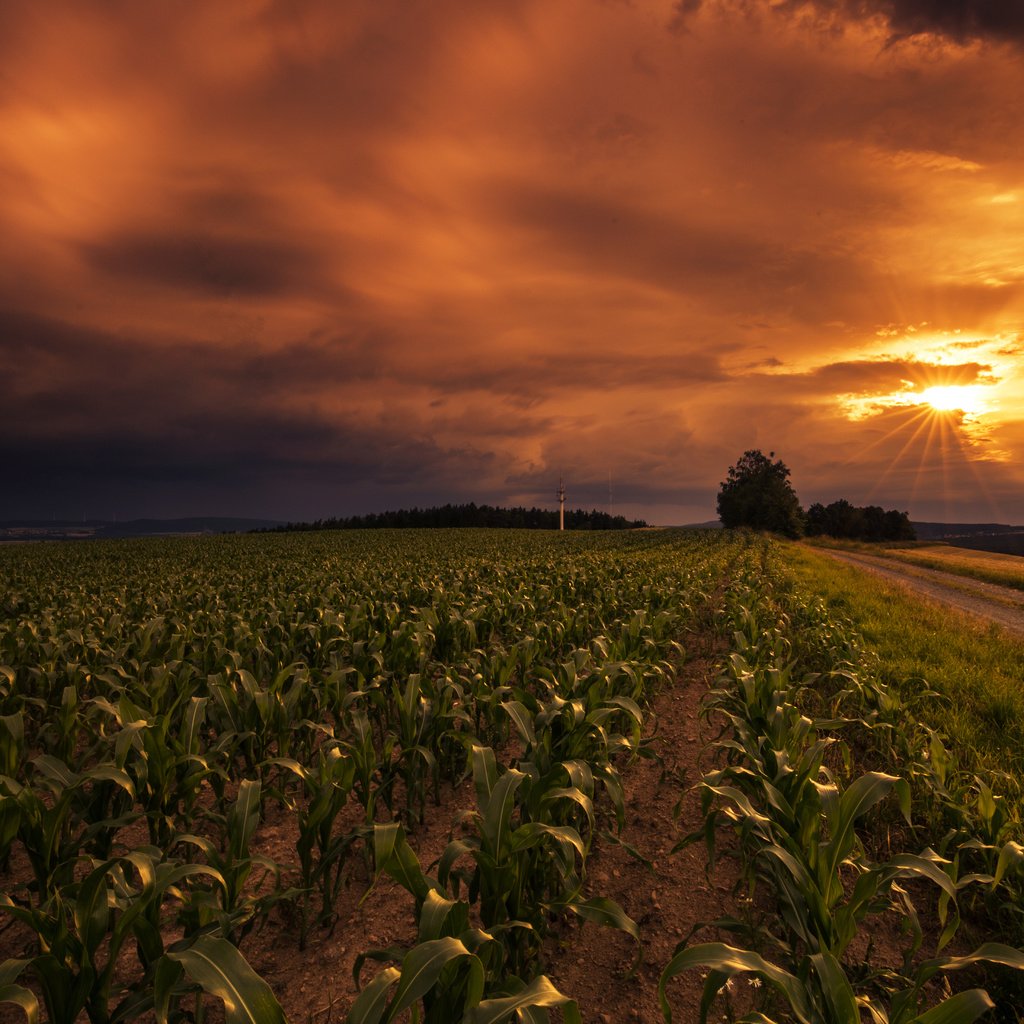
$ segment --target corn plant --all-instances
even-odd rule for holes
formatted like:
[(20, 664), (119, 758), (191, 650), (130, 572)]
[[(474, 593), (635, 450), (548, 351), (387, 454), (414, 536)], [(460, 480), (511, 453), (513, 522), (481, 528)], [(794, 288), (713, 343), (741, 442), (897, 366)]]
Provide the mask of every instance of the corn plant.
[[(827, 951), (805, 956), (795, 974), (765, 960), (760, 954), (721, 943), (707, 943), (678, 950), (663, 972), (659, 988), (659, 999), (665, 1021), (672, 1022), (672, 1011), (667, 992), (668, 982), (686, 969), (704, 968), (708, 971), (700, 1007), (699, 1024), (705, 1024), (716, 998), (734, 977), (751, 973), (780, 999), (799, 1024), (862, 1024), (864, 1011), (874, 1024), (970, 1024), (995, 1006), (984, 989), (967, 989), (926, 1010), (920, 1007), (923, 985), (940, 970), (958, 970), (982, 962), (994, 963), (1020, 970), (1024, 968), (1024, 952), (996, 943), (986, 944), (968, 956), (929, 960), (919, 969), (912, 985), (885, 1001), (857, 995), (839, 960)], [(743, 1018), (761, 1024), (773, 1024), (773, 1019), (761, 1011)]]
[[(37, 1011), (34, 994), (14, 983), (24, 974), (32, 976), (41, 991), (50, 1024), (72, 1024), (84, 1010), (92, 1024), (107, 1024), (130, 1020), (153, 1008), (152, 990), (166, 969), (162, 935), (161, 906), (165, 895), (187, 876), (217, 873), (203, 866), (160, 863), (158, 849), (141, 850), (102, 862), (93, 862), (83, 879), (53, 890), (45, 901), (37, 905), (16, 905), (8, 896), (0, 897), (0, 910), (28, 925), (38, 937), (40, 949), (36, 956), (0, 965), (0, 1001), (17, 1002), (33, 1018)], [(134, 984), (117, 983), (116, 971), (120, 952), (132, 941), (136, 945), (142, 970)]]
[(93, 853), (103, 857), (109, 853), (117, 832), (137, 817), (131, 808), (135, 788), (127, 774), (112, 764), (103, 764), (77, 773), (49, 754), (32, 758), (33, 780), (24, 784), (7, 777), (0, 777), (0, 805), (7, 833), (14, 831), (30, 862), (34, 878), (32, 885), (37, 900), (45, 900), (48, 894), (73, 880), (77, 859), (81, 853)]
[[(356, 765), (337, 740), (329, 739), (318, 747), (313, 765), (308, 769), (293, 760), (281, 759), (277, 762), (302, 779), (307, 798), (295, 808), (298, 835), (297, 848), (302, 894), (300, 898), (301, 917), (299, 946), (303, 949), (313, 927), (329, 925), (334, 917), (334, 907), (342, 885), (344, 868), (352, 846), (365, 835), (365, 827), (341, 833), (335, 827), (339, 815), (348, 802), (355, 781)], [(312, 909), (312, 901), (318, 898), (320, 905), (316, 913)]]
[[(525, 921), (531, 928), (516, 930), (509, 948), (510, 969), (517, 974), (536, 953), (539, 940), (546, 932), (549, 916), (568, 911), (588, 920), (611, 925), (629, 933), (639, 943), (637, 927), (612, 900), (586, 901), (581, 896), (586, 846), (575, 827), (519, 819), (516, 810), (517, 791), (530, 777), (514, 768), (500, 774), (492, 749), (473, 746), (471, 756), (478, 809), (463, 815), (463, 822), (472, 832), (465, 838), (450, 841), (439, 862), (438, 879), (441, 887), (456, 896), (464, 884), (471, 904), (479, 900), (481, 918), (488, 929)], [(464, 856), (474, 863), (471, 872), (456, 866)]]
[(344, 750), (351, 759), (354, 767), (353, 791), (364, 810), (366, 823), (370, 825), (375, 821), (377, 800), (381, 798), (390, 810), (394, 780), (392, 757), (394, 746), (394, 736), (386, 736), (380, 746), (375, 743), (371, 721), (362, 705), (365, 695), (363, 691), (355, 691), (343, 702), (344, 725), (351, 738), (343, 743)]
[(396, 680), (392, 681), (389, 705), (395, 714), (394, 744), (396, 763), (395, 772), (403, 780), (406, 800), (405, 816), (408, 823), (423, 822), (427, 798), (427, 779), (437, 777), (437, 761), (433, 751), (436, 741), (433, 735), (433, 702), (425, 695), (419, 672), (408, 675), (404, 688)]
[[(686, 949), (683, 942), (663, 973), (660, 994), (665, 1019), (672, 1017), (665, 986), (679, 971), (694, 967), (711, 968), (701, 1005), (701, 1020), (706, 1019), (713, 1001), (733, 975), (752, 972), (781, 998), (797, 1021), (860, 1022), (862, 1007), (877, 1021), (970, 1021), (992, 1004), (981, 990), (964, 993), (921, 1015), (922, 974), (907, 982), (922, 936), (916, 910), (903, 880), (928, 880), (939, 889), (938, 914), (943, 927), (937, 950), (948, 943), (960, 920), (955, 904), (960, 890), (971, 883), (993, 882), (994, 876), (969, 875), (958, 879), (958, 864), (927, 849), (920, 855), (901, 853), (874, 864), (867, 857), (856, 830), (859, 819), (893, 792), (909, 825), (911, 789), (905, 778), (869, 771), (845, 786), (839, 776), (850, 767), (850, 749), (835, 737), (819, 735), (855, 724), (892, 731), (896, 726), (890, 718), (863, 719), (859, 708), (850, 719), (838, 713), (858, 690), (856, 675), (848, 669), (841, 672), (845, 685), (833, 699), (832, 718), (813, 720), (800, 711), (818, 677), (798, 679), (787, 638), (788, 622), (753, 588), (733, 596), (734, 649), (704, 711), (722, 725), (715, 746), (727, 765), (705, 777), (700, 787), (707, 820), (704, 831), (711, 853), (716, 821), (720, 818), (736, 826), (751, 869), (770, 884), (786, 936), (775, 941), (790, 962), (784, 967), (768, 962), (758, 953), (717, 943)], [(855, 979), (848, 976), (841, 960), (868, 916), (896, 905), (914, 936), (904, 955), (903, 974), (893, 973), (887, 981), (892, 1003), (856, 993)], [(995, 961), (1024, 963), (1024, 955), (1005, 946)], [(949, 775), (941, 759), (933, 770), (941, 782)], [(873, 688), (876, 710), (883, 708), (885, 694)], [(956, 960), (930, 961), (932, 975), (943, 964), (953, 966)], [(997, 815), (991, 802), (984, 803), (992, 821)], [(888, 737), (883, 745), (890, 752), (899, 749)], [(747, 1019), (769, 1020), (763, 1012)], [(825, 765), (831, 755), (835, 774)]]
[(121, 728), (114, 737), (115, 764), (132, 778), (136, 796), (146, 818), (151, 844), (168, 849), (181, 821), (191, 821), (194, 817), (201, 784), (216, 771), (202, 751), (202, 736), (208, 697), (192, 697), (181, 715), (166, 712), (148, 716), (127, 697), (122, 697), (115, 708), (109, 707)]
[[(296, 894), (280, 889), (280, 866), (272, 860), (252, 852), (250, 847), (260, 818), (260, 781), (246, 779), (241, 782), (236, 799), (228, 812), (225, 823), (225, 843), (222, 849), (205, 837), (193, 834), (183, 834), (176, 837), (179, 845), (196, 848), (204, 857), (206, 863), (212, 870), (213, 884), (201, 887), (191, 887), (179, 914), (187, 934), (196, 934), (213, 926), (219, 934), (237, 944), (255, 926), (265, 920), (274, 904)], [(272, 877), (275, 885), (270, 892), (259, 896), (252, 895), (247, 887), (254, 868), (263, 868), (263, 878)]]
[(434, 880), (426, 877), (397, 823), (375, 828), (374, 844), (377, 873), (387, 873), (410, 891), (416, 899), (418, 931), (416, 944), (409, 949), (395, 948), (369, 951), (357, 958), (353, 971), (358, 988), (362, 967), (368, 959), (398, 964), (381, 970), (359, 995), (348, 1016), (348, 1024), (374, 1024), (391, 1021), (410, 1009), (418, 1020), (418, 1007), (422, 1004), (424, 1024), (446, 1024), (455, 1020), (470, 1024), (496, 1024), (511, 1019), (542, 1022), (549, 1021), (548, 1008), (559, 1007), (566, 1024), (581, 1021), (576, 1003), (559, 992), (543, 974), (528, 982), (507, 972), (506, 943), (495, 937), (529, 925), (513, 921), (503, 928), (489, 931), (471, 927), (469, 902), (445, 897)]

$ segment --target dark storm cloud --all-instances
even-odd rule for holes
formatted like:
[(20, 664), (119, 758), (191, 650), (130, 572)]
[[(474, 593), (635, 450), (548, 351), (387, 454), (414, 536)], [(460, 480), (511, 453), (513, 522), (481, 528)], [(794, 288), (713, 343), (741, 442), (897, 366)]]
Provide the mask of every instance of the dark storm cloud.
[(583, 390), (628, 388), (632, 386), (658, 390), (699, 385), (729, 379), (716, 354), (697, 351), (639, 352), (624, 360), (622, 351), (589, 351), (584, 343), (577, 348), (531, 354), (513, 352), (486, 356), (477, 360), (440, 360), (421, 369), (393, 366), (396, 379), (419, 380), (453, 393), (481, 390), (512, 397), (533, 396), (540, 399), (574, 388)]
[[(94, 508), (117, 508), (127, 495), (158, 491), (170, 508), (190, 508), (255, 494), (280, 516), (302, 507), (303, 498), (290, 491), (298, 480), (336, 503), (345, 500), (346, 488), (401, 486), (407, 488), (458, 488), (468, 470), (480, 479), (492, 471), (495, 455), (470, 443), (446, 444), (387, 410), (346, 417), (329, 417), (310, 403), (281, 404), (276, 375), (289, 371), (288, 386), (311, 389), (326, 369), (323, 360), (304, 363), (294, 350), (278, 361), (256, 355), (233, 362), (225, 352), (194, 345), (157, 348), (38, 317), (10, 312), (0, 316), (0, 358), (19, 372), (0, 377), (0, 403), (10, 426), (0, 434), (0, 463), (4, 468), (0, 518), (50, 510), (30, 503), (41, 494), (64, 510), (70, 500)], [(327, 363), (330, 373), (347, 373), (343, 353)]]
[[(378, 375), (372, 338), (335, 338), (328, 344), (308, 342), (294, 344), (281, 351), (264, 353), (244, 346), (229, 348), (186, 342), (158, 345), (145, 336), (120, 336), (16, 311), (0, 312), (0, 356), (18, 371), (0, 378), (0, 400), (10, 415), (10, 434), (24, 437), (50, 434), (59, 426), (75, 425), (76, 430), (101, 434), (105, 423), (132, 424), (142, 431), (173, 432), (174, 426), (192, 422), (194, 433), (201, 434), (204, 414), (219, 420), (235, 409), (242, 420), (252, 404), (281, 406), (283, 399), (316, 391), (334, 383), (364, 380)], [(239, 426), (240, 435), (251, 434), (248, 425)], [(253, 436), (272, 437), (264, 431)]]
[(0, 437), (0, 460), (4, 466), (0, 518), (78, 515), (79, 510), (92, 510), (92, 514), (173, 516), (220, 508), (256, 511), (278, 518), (315, 518), (354, 509), (373, 510), (367, 494), (379, 494), (378, 501), (408, 505), (478, 497), (493, 469), (494, 456), (468, 446), (446, 447), (427, 437), (407, 438), (398, 425), (376, 424), (333, 426), (311, 419), (287, 419), (258, 412), (204, 417), (200, 425), (189, 421), (168, 432), (114, 433), (108, 428), (92, 435), (67, 434), (60, 439)]
[(350, 485), (404, 483), (415, 485), (433, 479), (448, 481), (456, 479), (464, 462), (487, 463), (492, 457), (467, 446), (448, 450), (427, 437), (407, 438), (398, 424), (335, 425), (326, 423), (313, 416), (286, 417), (269, 409), (219, 415), (211, 410), (199, 418), (187, 416), (161, 430), (142, 429), (136, 433), (115, 433), (105, 426), (90, 434), (69, 435), (55, 446), (50, 438), (7, 438), (0, 440), (0, 457), (5, 467), (5, 479), (11, 487), (53, 478), (87, 481), (98, 489), (114, 481), (187, 481), (228, 485), (233, 479), (274, 478), (287, 471), (299, 476), (312, 472), (333, 474), (338, 481)]
[(1024, 6), (1014, 0), (845, 0), (844, 6), (852, 15), (880, 14), (887, 19), (893, 33), (898, 36), (913, 36), (927, 33), (940, 34), (960, 43), (982, 38), (1020, 42), (1024, 39)]
[(224, 180), (213, 184), (202, 181), (191, 186), (182, 182), (171, 196), (177, 208), (176, 215), (184, 224), (193, 222), (222, 224), (237, 229), (239, 224), (273, 224), (280, 230), (284, 231), (287, 208), (273, 196), (239, 183), (229, 168), (217, 175)]
[[(711, 483), (695, 485), (680, 481), (670, 472), (671, 460), (661, 460), (656, 465), (625, 472), (611, 479), (612, 501), (628, 501), (630, 506), (648, 507), (662, 505), (713, 507), (717, 485)], [(581, 467), (573, 465), (572, 474), (567, 484), (567, 505), (571, 507), (593, 507), (608, 509), (609, 480), (607, 474), (602, 474), (599, 467)], [(539, 469), (535, 472), (515, 475), (509, 478), (508, 483), (523, 493), (535, 496), (535, 500), (550, 505), (552, 494), (550, 471)]]
[(293, 242), (239, 237), (226, 238), (190, 232), (175, 236), (140, 234), (129, 234), (81, 247), (83, 256), (92, 267), (117, 276), (219, 295), (235, 293), (248, 296), (274, 295), (293, 290), (308, 279), (318, 266), (312, 253)]
[(763, 242), (753, 241), (720, 229), (710, 229), (691, 223), (670, 220), (603, 197), (582, 195), (577, 188), (554, 189), (514, 184), (498, 190), (510, 226), (541, 235), (556, 253), (576, 263), (610, 271), (622, 276), (657, 280), (668, 286), (677, 286), (695, 278), (726, 278), (746, 270), (752, 262), (770, 259), (771, 251)]
[[(827, 16), (837, 15), (854, 20), (881, 17), (887, 24), (894, 39), (905, 38), (929, 34), (943, 36), (957, 43), (964, 44), (977, 39), (1024, 42), (1024, 7), (1015, 0), (809, 0), (784, 0), (771, 6), (774, 13), (800, 13), (810, 5)], [(705, 0), (678, 0), (669, 26), (676, 31), (685, 31), (691, 20), (704, 6), (712, 6)], [(756, 12), (759, 5), (742, 1), (738, 6)]]

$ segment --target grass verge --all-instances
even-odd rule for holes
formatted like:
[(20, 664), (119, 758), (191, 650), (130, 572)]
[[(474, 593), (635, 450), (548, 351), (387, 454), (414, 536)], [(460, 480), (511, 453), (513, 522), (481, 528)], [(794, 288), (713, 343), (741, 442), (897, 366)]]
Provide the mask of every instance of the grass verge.
[(822, 596), (833, 612), (848, 617), (879, 660), (877, 672), (884, 682), (896, 688), (906, 700), (925, 687), (936, 691), (944, 698), (916, 706), (919, 720), (947, 736), (964, 768), (1006, 780), (1006, 796), (1018, 821), (1024, 810), (1021, 781), (1024, 777), (1024, 642), (994, 627), (980, 628), (971, 618), (921, 602), (900, 588), (818, 554), (804, 545), (786, 544), (786, 561), (799, 585)]
[(1024, 560), (1018, 556), (954, 547), (950, 545), (920, 542), (910, 545), (871, 544), (857, 542), (816, 539), (805, 543), (815, 546), (843, 551), (853, 551), (885, 558), (924, 568), (937, 570), (1018, 590), (1024, 590)]

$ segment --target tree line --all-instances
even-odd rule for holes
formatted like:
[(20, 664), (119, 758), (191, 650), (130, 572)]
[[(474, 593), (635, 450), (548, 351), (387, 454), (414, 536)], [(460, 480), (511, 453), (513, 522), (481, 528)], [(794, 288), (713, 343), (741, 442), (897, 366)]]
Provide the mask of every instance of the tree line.
[(805, 532), (806, 536), (819, 536), (824, 535), (836, 538), (876, 541), (895, 540), (916, 540), (916, 534), (907, 513), (894, 510), (884, 510), (878, 506), (855, 506), (845, 499), (840, 499), (826, 506), (820, 503), (813, 503), (806, 511)]
[[(559, 529), (559, 513), (548, 509), (517, 507), (508, 508), (470, 503), (422, 508), (417, 507), (345, 517), (332, 517), (311, 522), (290, 523), (276, 528), (273, 532), (391, 528), (441, 528), (464, 527), (536, 529)], [(565, 526), (567, 530), (604, 530), (640, 528), (649, 525), (643, 520), (629, 520), (624, 517), (597, 510), (574, 509), (565, 511)]]
[(725, 527), (746, 527), (780, 533), (790, 537), (826, 535), (837, 538), (869, 541), (914, 540), (916, 535), (907, 513), (874, 506), (857, 507), (844, 498), (826, 505), (813, 503), (805, 513), (789, 480), (791, 470), (771, 452), (766, 456), (759, 450), (748, 450), (729, 468), (726, 480), (721, 483), (717, 503), (720, 520)]

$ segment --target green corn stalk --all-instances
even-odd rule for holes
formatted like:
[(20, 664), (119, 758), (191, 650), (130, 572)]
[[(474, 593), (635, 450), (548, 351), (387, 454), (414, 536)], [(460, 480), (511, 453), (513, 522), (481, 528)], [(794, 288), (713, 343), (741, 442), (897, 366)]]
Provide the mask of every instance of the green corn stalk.
[[(620, 928), (639, 940), (635, 924), (611, 900), (586, 901), (581, 898), (582, 869), (587, 849), (577, 829), (535, 821), (516, 821), (516, 793), (530, 777), (512, 768), (500, 775), (492, 749), (473, 746), (471, 755), (478, 810), (467, 813), (463, 821), (476, 833), (449, 843), (438, 864), (438, 881), (443, 889), (451, 888), (455, 897), (464, 883), (471, 903), (479, 899), (481, 920), (488, 929), (526, 921), (531, 930), (519, 929), (510, 937), (508, 953), (511, 972), (518, 974), (536, 953), (538, 940), (546, 933), (549, 915), (567, 912)], [(472, 872), (455, 868), (463, 856), (474, 862)]]
[[(584, 816), (577, 814), (561, 822), (539, 812), (535, 798), (524, 801), (530, 820), (546, 820), (553, 823), (572, 823), (589, 834), (594, 824), (592, 801), (594, 796), (593, 777), (598, 778), (611, 802), (620, 830), (624, 822), (624, 798), (619, 773), (611, 759), (619, 753), (633, 754), (639, 747), (642, 711), (630, 698), (618, 697), (600, 701), (589, 711), (585, 698), (568, 701), (554, 695), (546, 704), (524, 695), (527, 701), (511, 700), (502, 704), (525, 746), (520, 766), (533, 780), (527, 791), (548, 802), (553, 787), (565, 785), (564, 778), (568, 775), (571, 787), (578, 789), (586, 801), (567, 791), (559, 797), (576, 797)], [(614, 731), (616, 722), (625, 720), (630, 731), (629, 739)]]
[[(1020, 970), (1024, 969), (1024, 952), (994, 943), (986, 944), (968, 956), (932, 960), (922, 965), (912, 987), (894, 996), (888, 1007), (878, 1000), (856, 995), (838, 959), (826, 952), (806, 956), (795, 975), (767, 961), (757, 953), (718, 943), (708, 943), (678, 950), (664, 970), (659, 983), (659, 999), (664, 1019), (669, 1024), (673, 1017), (666, 986), (675, 976), (688, 969), (705, 968), (709, 970), (701, 999), (699, 1022), (705, 1024), (716, 998), (732, 978), (751, 973), (783, 999), (798, 1024), (862, 1024), (862, 1010), (867, 1012), (874, 1024), (970, 1024), (994, 1006), (987, 993), (980, 989), (969, 990), (950, 997), (933, 1008), (921, 1011), (920, 1002), (923, 985), (940, 970), (957, 970), (982, 962), (994, 963)], [(759, 1012), (744, 1018), (753, 1023), (772, 1024), (770, 1018)]]
[(494, 1024), (511, 1019), (542, 1022), (550, 1020), (547, 1009), (560, 1006), (565, 1023), (580, 1021), (577, 1004), (557, 991), (547, 978), (541, 975), (529, 983), (507, 973), (503, 941), (511, 931), (530, 927), (522, 922), (511, 922), (501, 928), (485, 931), (470, 927), (470, 905), (465, 901), (445, 897), (435, 881), (424, 876), (399, 824), (394, 823), (375, 828), (374, 844), (378, 874), (386, 872), (416, 897), (418, 925), (417, 944), (407, 951), (400, 948), (367, 951), (356, 959), (353, 973), (358, 988), (363, 964), (369, 959), (399, 964), (382, 970), (359, 995), (349, 1015), (348, 1024), (370, 1024), (393, 1020), (408, 1009), (418, 1019), (418, 1006), (422, 1004), (425, 1024), (445, 1024), (453, 1020), (469, 1024)]
[[(843, 792), (835, 784), (818, 782), (828, 741), (816, 739), (816, 726), (786, 700), (794, 685), (779, 689), (780, 674), (773, 668), (749, 671), (734, 673), (741, 693), (740, 713), (724, 712), (735, 739), (719, 741), (719, 747), (739, 762), (706, 778), (706, 796), (717, 796), (730, 802), (728, 816), (752, 844), (777, 894), (783, 918), (793, 936), (810, 949), (841, 957), (867, 915), (888, 908), (894, 882), (909, 877), (928, 879), (941, 888), (940, 917), (946, 926), (939, 940), (940, 947), (950, 940), (960, 918), (946, 914), (950, 903), (955, 907), (956, 888), (942, 862), (929, 851), (923, 856), (900, 855), (883, 865), (864, 865), (854, 826), (857, 820), (893, 790), (909, 823), (910, 793), (907, 782), (878, 772), (860, 777)], [(917, 915), (904, 889), (898, 890), (908, 922), (916, 926)], [(843, 869), (856, 871), (857, 882), (849, 893), (843, 882)], [(720, 706), (728, 703), (728, 696), (718, 691), (711, 700)], [(920, 943), (920, 928), (916, 927), (914, 947), (907, 952), (908, 958)], [(761, 677), (773, 677), (770, 689), (757, 681)]]
[[(403, 957), (400, 968), (384, 968), (361, 993), (347, 1018), (348, 1024), (379, 1024), (393, 1021), (422, 1001), (424, 1024), (447, 1024), (458, 1021), (464, 1024), (498, 1024), (511, 1020), (541, 1024), (550, 1020), (549, 1008), (560, 1008), (563, 1024), (582, 1024), (576, 1002), (560, 993), (545, 975), (539, 976), (528, 984), (512, 980), (504, 985), (512, 992), (484, 997), (484, 970), (478, 955), (472, 951), (466, 940), (448, 937), (421, 942)], [(485, 933), (478, 933), (486, 944), (494, 941)]]
[(391, 706), (395, 712), (397, 729), (395, 742), (398, 770), (403, 779), (406, 796), (405, 817), (410, 824), (424, 821), (426, 806), (426, 778), (436, 776), (437, 762), (432, 748), (437, 742), (433, 733), (433, 703), (424, 695), (420, 673), (411, 673), (403, 690), (395, 680), (391, 685)]
[(76, 861), (81, 852), (108, 853), (118, 830), (135, 819), (136, 814), (123, 808), (130, 805), (135, 795), (131, 778), (112, 764), (100, 765), (82, 772), (72, 771), (66, 764), (48, 755), (41, 755), (31, 760), (36, 781), (35, 785), (22, 784), (8, 777), (0, 777), (0, 815), (7, 833), (14, 828), (31, 865), (34, 878), (33, 887), (37, 900), (45, 900), (50, 893), (73, 881)]
[(19, 775), (25, 754), (25, 724), (23, 711), (12, 714), (0, 716), (0, 774), (10, 777), (15, 778)]
[[(291, 665), (277, 673), (270, 685), (264, 689), (248, 669), (234, 666), (208, 679), (208, 689), (212, 702), (212, 723), (224, 743), (230, 737), (230, 747), (241, 755), (248, 775), (256, 775), (275, 756), (287, 756), (291, 744), (295, 721), (305, 716), (294, 711), (308, 689), (303, 683), (305, 669)], [(286, 690), (284, 685), (297, 674), (299, 681)]]
[(31, 961), (24, 959), (10, 959), (0, 963), (0, 1004), (6, 1003), (20, 1007), (25, 1014), (29, 1024), (37, 1024), (39, 1017), (39, 1005), (37, 996), (32, 990), (16, 983)]
[[(92, 1024), (108, 1024), (133, 1017), (120, 1008), (139, 1005), (139, 996), (148, 990), (154, 951), (154, 942), (162, 947), (160, 913), (164, 894), (185, 877), (209, 870), (198, 866), (158, 864), (159, 850), (141, 850), (102, 862), (93, 862), (89, 873), (79, 882), (73, 882), (53, 891), (38, 905), (17, 905), (7, 896), (0, 897), (0, 910), (28, 926), (38, 937), (40, 953), (28, 959), (5, 963), (0, 971), (12, 985), (21, 974), (30, 974), (41, 990), (51, 1024), (72, 1024), (84, 1010)], [(117, 984), (116, 973), (120, 951), (134, 939), (144, 975), (133, 985)], [(27, 1009), (24, 994), (12, 988), (14, 1000)], [(141, 880), (137, 886), (129, 879), (133, 873)]]
[(157, 1024), (169, 1024), (180, 1017), (172, 1013), (183, 998), (182, 981), (185, 977), (197, 989), (220, 1000), (223, 1005), (226, 1024), (287, 1024), (284, 1012), (267, 983), (256, 974), (234, 945), (224, 939), (203, 934), (182, 949), (169, 951), (155, 977), (153, 1000)]
[[(178, 835), (178, 844), (197, 848), (214, 871), (215, 885), (191, 889), (179, 915), (188, 935), (193, 935), (214, 924), (220, 934), (236, 945), (257, 925), (263, 922), (276, 902), (294, 897), (298, 892), (280, 889), (280, 866), (269, 858), (251, 852), (250, 846), (260, 819), (261, 782), (247, 779), (241, 782), (236, 799), (225, 818), (226, 839), (223, 851), (205, 837), (192, 834)], [(263, 879), (272, 875), (276, 884), (271, 892), (261, 896), (248, 895), (247, 885), (254, 868), (263, 868)]]
[(387, 737), (381, 747), (375, 746), (372, 725), (364, 709), (358, 703), (364, 695), (359, 691), (346, 699), (344, 725), (353, 739), (343, 742), (343, 749), (352, 760), (355, 771), (353, 791), (364, 809), (366, 825), (372, 825), (376, 815), (376, 805), (379, 796), (391, 810), (391, 793), (394, 779), (392, 761), (394, 737)]
[(46, 754), (66, 763), (73, 762), (77, 746), (85, 724), (81, 714), (77, 687), (70, 685), (64, 687), (59, 705), (51, 710), (48, 722), (37, 734), (39, 744)]
[(420, 943), (402, 957), (401, 968), (387, 968), (379, 973), (357, 998), (348, 1017), (349, 1024), (375, 1024), (394, 1021), (401, 1013), (426, 1002), (424, 1024), (439, 1024), (460, 1019), (463, 1015), (457, 1011), (479, 1004), (484, 992), (484, 969), (482, 963), (461, 940), (450, 936)]
[[(0, 717), (0, 778), (14, 779), (18, 776), (24, 756), (24, 715), (20, 712), (15, 714)], [(17, 836), (20, 817), (20, 813), (16, 801), (4, 792), (2, 783), (0, 783), (0, 864), (5, 870), (9, 867), (12, 844)]]
[(443, 679), (438, 679), (431, 695), (435, 721), (433, 745), (435, 756), (435, 776), (434, 781), (435, 803), (439, 801), (442, 778), (453, 783), (464, 773), (466, 759), (466, 745), (474, 735), (471, 708), (473, 703), (471, 682), (455, 668), (447, 667)]
[(188, 821), (193, 818), (202, 782), (215, 773), (202, 751), (202, 735), (208, 697), (192, 697), (179, 718), (166, 712), (147, 717), (128, 697), (122, 697), (115, 712), (122, 728), (115, 738), (116, 763), (132, 777), (139, 802), (146, 817), (151, 843), (163, 849), (168, 849), (179, 826), (179, 820)]
[[(276, 759), (276, 763), (295, 774), (304, 783), (307, 800), (295, 808), (298, 837), (297, 845), (302, 893), (301, 900), (300, 949), (304, 949), (312, 927), (324, 927), (336, 918), (334, 909), (343, 881), (343, 872), (351, 847), (367, 834), (364, 826), (348, 832), (337, 832), (335, 826), (338, 816), (347, 804), (354, 785), (356, 765), (337, 740), (325, 741), (316, 751), (314, 768), (307, 769), (294, 760)], [(313, 896), (319, 896), (320, 908), (315, 914), (311, 911)]]

